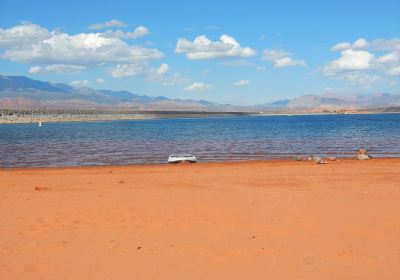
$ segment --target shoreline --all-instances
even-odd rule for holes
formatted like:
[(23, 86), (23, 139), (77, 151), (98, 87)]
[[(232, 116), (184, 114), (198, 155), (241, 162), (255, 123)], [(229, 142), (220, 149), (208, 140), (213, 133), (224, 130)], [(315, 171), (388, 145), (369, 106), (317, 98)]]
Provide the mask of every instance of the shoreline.
[(214, 118), (223, 117), (256, 116), (303, 116), (338, 115), (363, 115), (386, 114), (398, 114), (399, 112), (377, 112), (369, 111), (349, 113), (317, 112), (310, 112), (306, 113), (298, 112), (262, 112), (219, 112), (163, 111), (150, 111), (128, 112), (96, 111), (76, 111), (70, 112), (65, 110), (46, 111), (40, 112), (24, 110), (10, 110), (0, 109), (0, 125), (13, 124), (35, 124), (40, 122), (45, 123), (65, 123), (88, 122), (128, 121), (135, 120), (149, 120), (168, 119), (189, 118)]
[(71, 110), (39, 111), (17, 110), (0, 110), (0, 124), (34, 124), (39, 122), (46, 123), (64, 123), (87, 122), (121, 121), (138, 120), (172, 119), (175, 118), (193, 118), (216, 117), (243, 116), (249, 116), (253, 114), (248, 112), (213, 112), (169, 111), (148, 111), (126, 112), (100, 111), (89, 111)]
[[(203, 166), (235, 165), (239, 165), (243, 164), (247, 165), (266, 164), (280, 164), (303, 163), (308, 163), (312, 165), (319, 165), (315, 161), (311, 160), (302, 160), (282, 158), (273, 158), (271, 159), (264, 159), (228, 161), (202, 161), (194, 163), (170, 163), (166, 162), (160, 163), (138, 163), (115, 165), (81, 165), (59, 166), (43, 166), (21, 167), (6, 167), (0, 166), (0, 171), (25, 170), (43, 170), (47, 169), (52, 170), (84, 169), (102, 168), (106, 169), (113, 168), (143, 168), (147, 167), (149, 168), (153, 167), (178, 166), (194, 166), (198, 165)], [(333, 160), (328, 159), (324, 157), (322, 158), (327, 160), (327, 164), (337, 162), (354, 162), (379, 161), (383, 161), (400, 160), (399, 156), (395, 157), (374, 157), (368, 160), (359, 160), (353, 157), (337, 157)]]

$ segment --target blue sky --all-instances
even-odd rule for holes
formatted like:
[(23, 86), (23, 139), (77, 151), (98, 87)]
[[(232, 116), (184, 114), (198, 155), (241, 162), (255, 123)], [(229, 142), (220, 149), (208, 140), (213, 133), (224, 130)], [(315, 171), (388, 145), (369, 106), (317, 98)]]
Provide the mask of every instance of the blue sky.
[(7, 75), (25, 75), (36, 79), (67, 83), (77, 86), (131, 91), (135, 93), (156, 96), (160, 95), (172, 98), (199, 99), (242, 105), (258, 104), (306, 94), (369, 94), (383, 92), (400, 93), (400, 1), (195, 1), (81, 1), (17, 1), (2, 0), (0, 12), (0, 73)]

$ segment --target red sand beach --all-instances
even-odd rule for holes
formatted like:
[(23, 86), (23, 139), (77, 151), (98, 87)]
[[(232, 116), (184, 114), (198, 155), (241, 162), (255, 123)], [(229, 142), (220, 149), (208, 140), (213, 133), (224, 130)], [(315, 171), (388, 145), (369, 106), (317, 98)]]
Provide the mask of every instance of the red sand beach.
[(0, 279), (247, 279), (290, 279), (294, 280), (325, 279), (380, 279), (391, 280), (400, 279), (400, 159), (378, 159), (359, 161), (347, 159), (320, 165), (310, 162), (286, 161), (272, 161), (229, 163), (206, 163), (182, 165), (159, 165), (26, 169), (0, 169)]

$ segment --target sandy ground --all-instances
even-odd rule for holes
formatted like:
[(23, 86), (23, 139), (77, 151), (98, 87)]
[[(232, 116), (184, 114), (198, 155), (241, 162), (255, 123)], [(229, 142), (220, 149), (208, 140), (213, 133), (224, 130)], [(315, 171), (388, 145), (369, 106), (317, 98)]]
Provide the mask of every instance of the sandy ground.
[(322, 165), (309, 162), (283, 161), (106, 167), (0, 170), (0, 279), (245, 279), (290, 279), (294, 280), (323, 279), (400, 280), (400, 159), (374, 159), (369, 161), (341, 160)]

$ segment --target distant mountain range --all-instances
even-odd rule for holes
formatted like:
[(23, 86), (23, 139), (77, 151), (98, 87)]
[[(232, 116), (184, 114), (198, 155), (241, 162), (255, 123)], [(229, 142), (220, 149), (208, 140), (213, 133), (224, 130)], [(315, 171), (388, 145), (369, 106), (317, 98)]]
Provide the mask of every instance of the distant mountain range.
[(291, 99), (281, 100), (259, 106), (262, 108), (274, 109), (278, 110), (282, 109), (289, 110), (316, 111), (314, 112), (323, 111), (352, 110), (369, 109), (396, 107), (400, 106), (400, 95), (396, 95), (387, 93), (378, 93), (380, 94), (366, 95), (347, 95), (347, 96), (331, 94), (317, 95), (305, 95)]
[(155, 97), (151, 97), (144, 95), (139, 95), (126, 91), (96, 90), (85, 87), (73, 87), (66, 84), (60, 83), (45, 82), (31, 79), (23, 76), (6, 76), (0, 75), (0, 108), (7, 109), (90, 109), (111, 109), (115, 108), (120, 109), (145, 110), (164, 110), (215, 111), (222, 111), (234, 109), (229, 105), (219, 104), (202, 100), (193, 100), (171, 99), (161, 96)]
[(354, 95), (344, 96), (331, 94), (319, 95), (305, 95), (292, 99), (286, 99), (254, 106), (235, 106), (227, 104), (222, 104), (201, 100), (193, 100), (171, 99), (162, 96), (154, 97), (136, 94), (126, 91), (96, 90), (85, 87), (73, 87), (63, 83), (54, 83), (35, 80), (22, 76), (6, 76), (0, 75), (0, 109), (108, 109), (141, 110), (186, 111), (255, 111), (278, 112), (282, 111), (291, 112), (314, 112), (344, 110), (353, 110), (390, 107), (395, 108), (400, 107), (400, 94), (381, 93), (373, 95)]

